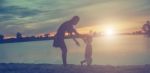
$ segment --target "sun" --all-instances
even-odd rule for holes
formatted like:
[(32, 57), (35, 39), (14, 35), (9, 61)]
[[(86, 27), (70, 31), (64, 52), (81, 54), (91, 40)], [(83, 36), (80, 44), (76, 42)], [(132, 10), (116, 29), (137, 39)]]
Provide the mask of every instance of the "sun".
[(103, 31), (104, 35), (110, 36), (115, 35), (115, 31), (114, 28), (110, 27), (108, 28), (106, 28), (104, 32)]

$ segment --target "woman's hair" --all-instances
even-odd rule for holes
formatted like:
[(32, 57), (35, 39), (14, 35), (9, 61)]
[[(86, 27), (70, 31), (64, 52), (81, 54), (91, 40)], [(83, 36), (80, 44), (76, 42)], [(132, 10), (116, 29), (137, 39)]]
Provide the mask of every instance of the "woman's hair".
[(150, 23), (150, 21), (146, 21), (146, 23)]
[(79, 20), (79, 16), (73, 16), (72, 19), (75, 20)]
[(77, 21), (78, 22), (80, 18), (78, 17), (80, 16), (73, 16), (71, 20), (74, 24), (75, 23), (74, 25), (76, 25)]

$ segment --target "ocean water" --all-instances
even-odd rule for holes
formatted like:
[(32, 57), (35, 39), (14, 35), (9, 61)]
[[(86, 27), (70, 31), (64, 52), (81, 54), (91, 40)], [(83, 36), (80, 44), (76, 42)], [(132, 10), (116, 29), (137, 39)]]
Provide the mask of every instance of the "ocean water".
[[(150, 64), (150, 38), (148, 38), (144, 36), (131, 35), (129, 36), (109, 36), (97, 37), (93, 38), (93, 43), (92, 41), (93, 49), (93, 64), (102, 65), (135, 65)], [(56, 48), (52, 47), (53, 40), (48, 40), (46, 41), (27, 42), (20, 43), (16, 43), (0, 44), (0, 63), (33, 63), (40, 64), (38, 63), (55, 64), (62, 64), (61, 55), (61, 50), (58, 48)], [(66, 44), (68, 48), (68, 59), (67, 59), (69, 64), (80, 64), (80, 61), (84, 59), (84, 54), (85, 46), (84, 42), (80, 39), (78, 39), (80, 42), (81, 46), (76, 46), (72, 39), (67, 39), (69, 40), (65, 40)]]

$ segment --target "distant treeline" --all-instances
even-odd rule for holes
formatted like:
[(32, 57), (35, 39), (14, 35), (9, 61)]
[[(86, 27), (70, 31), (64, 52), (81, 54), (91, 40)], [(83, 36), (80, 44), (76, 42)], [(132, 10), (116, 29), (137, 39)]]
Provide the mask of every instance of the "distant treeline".
[[(4, 39), (4, 36), (2, 35), (0, 35), (0, 44), (7, 43), (13, 43), (24, 42), (37, 41), (51, 40), (55, 39), (54, 38), (54, 36), (50, 36), (49, 34), (45, 34), (44, 36), (34, 37), (36, 36), (26, 37), (22, 37), (22, 34), (18, 32), (16, 35), (16, 38), (12, 38)], [(141, 35), (145, 34), (139, 31), (135, 31), (137, 32), (127, 33), (119, 33), (115, 35)], [(78, 38), (80, 38), (85, 36), (88, 34), (82, 34), (79, 36), (76, 35), (72, 36), (68, 36), (70, 35), (65, 36), (65, 39), (69, 39), (73, 37)], [(93, 37), (96, 37), (103, 36), (103, 34), (99, 33), (95, 33), (94, 32)]]

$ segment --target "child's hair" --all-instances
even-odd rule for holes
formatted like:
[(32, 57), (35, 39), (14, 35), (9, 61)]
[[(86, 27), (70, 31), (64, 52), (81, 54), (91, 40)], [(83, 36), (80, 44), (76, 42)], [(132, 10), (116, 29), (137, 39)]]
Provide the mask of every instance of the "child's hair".
[(87, 43), (91, 43), (92, 41), (92, 36), (90, 35), (85, 35), (85, 38), (84, 36), (83, 40), (87, 45)]
[(93, 32), (91, 31), (89, 31), (89, 34), (85, 34), (83, 37), (83, 41), (87, 44), (87, 43), (91, 43), (92, 41), (93, 36)]

